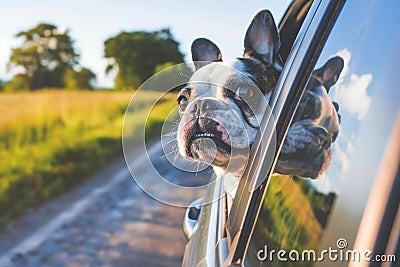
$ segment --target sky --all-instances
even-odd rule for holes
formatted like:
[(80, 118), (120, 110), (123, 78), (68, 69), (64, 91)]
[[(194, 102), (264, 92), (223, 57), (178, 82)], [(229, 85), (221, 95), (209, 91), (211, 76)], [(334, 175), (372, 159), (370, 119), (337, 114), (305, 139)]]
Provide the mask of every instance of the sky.
[(207, 37), (219, 46), (225, 59), (241, 56), (243, 49), (243, 40), (245, 32), (253, 16), (262, 9), (271, 9), (277, 24), (291, 0), (260, 0), (238, 1), (213, 1), (209, 0), (193, 1), (173, 1), (169, 0), (161, 1), (149, 0), (141, 1), (115, 0), (111, 1), (107, 0), (73, 0), (65, 1), (43, 0), (30, 1), (24, 0), (7, 0), (2, 3), (0, 21), (0, 80), (9, 80), (14, 72), (8, 72), (6, 67), (12, 48), (20, 45), (22, 40), (14, 37), (18, 32), (29, 29), (42, 22), (53, 24), (64, 29), (69, 29), (76, 51), (81, 55), (80, 62), (82, 66), (90, 68), (97, 76), (96, 86), (101, 87), (113, 87), (113, 76), (104, 74), (108, 61), (103, 57), (104, 51), (104, 41), (116, 35), (122, 31), (157, 30), (166, 27), (170, 27), (174, 36), (181, 44), (180, 50), (186, 55), (186, 60), (190, 61), (190, 46), (192, 41), (199, 37)]
[[(349, 183), (346, 179), (356, 177), (365, 177), (369, 179), (376, 174), (385, 145), (399, 111), (400, 91), (392, 85), (399, 84), (399, 76), (395, 74), (398, 65), (400, 36), (398, 31), (393, 31), (392, 27), (396, 22), (396, 16), (399, 5), (398, 1), (387, 1), (383, 5), (379, 0), (375, 0), (361, 5), (356, 1), (348, 1), (326, 43), (316, 66), (322, 66), (328, 58), (334, 55), (342, 56), (344, 63), (344, 68), (336, 84), (330, 91), (329, 96), (340, 105), (341, 122), (338, 139), (332, 146), (332, 161), (327, 172), (328, 179), (321, 179), (317, 181), (319, 188), (326, 192), (333, 191), (340, 192)], [(356, 190), (360, 190), (365, 185), (360, 185)]]

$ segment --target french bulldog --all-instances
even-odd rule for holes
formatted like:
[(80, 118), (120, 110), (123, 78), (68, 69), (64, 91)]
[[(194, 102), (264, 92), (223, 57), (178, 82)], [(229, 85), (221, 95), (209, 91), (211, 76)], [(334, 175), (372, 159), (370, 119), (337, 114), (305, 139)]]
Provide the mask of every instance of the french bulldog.
[(302, 177), (317, 178), (326, 171), (331, 160), (331, 145), (337, 138), (339, 131), (339, 114), (338, 116), (339, 105), (335, 102), (331, 102), (328, 93), (331, 86), (335, 84), (344, 66), (344, 60), (337, 56), (330, 59), (319, 69), (314, 72), (309, 82), (300, 102), (293, 120), (283, 144), (275, 169), (277, 173), (292, 175)]
[[(279, 53), (280, 41), (278, 31), (271, 12), (263, 9), (253, 19), (247, 30), (244, 41), (244, 56), (227, 62), (222, 62), (222, 54), (217, 45), (205, 38), (196, 39), (192, 44), (191, 51), (196, 70), (185, 87), (181, 90), (177, 99), (181, 119), (178, 126), (177, 137), (179, 152), (185, 158), (211, 164), (218, 175), (229, 172), (240, 178), (247, 162), (247, 154), (256, 137), (261, 119), (268, 107), (268, 102), (274, 89), (283, 66)], [(337, 112), (328, 95), (329, 88), (336, 82), (342, 69), (339, 58), (334, 58), (314, 73), (302, 98), (283, 145), (275, 170), (278, 173), (303, 177), (317, 178), (325, 171), (329, 164), (331, 156), (331, 143), (336, 139), (339, 129), (339, 124)]]

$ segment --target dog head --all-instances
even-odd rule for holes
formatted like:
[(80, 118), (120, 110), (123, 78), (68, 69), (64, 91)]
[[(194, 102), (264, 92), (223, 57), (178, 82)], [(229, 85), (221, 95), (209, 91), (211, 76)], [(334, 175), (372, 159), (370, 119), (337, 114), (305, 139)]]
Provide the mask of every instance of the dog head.
[(178, 97), (181, 119), (178, 129), (178, 145), (181, 155), (190, 159), (207, 162), (223, 172), (240, 173), (245, 165), (250, 144), (254, 141), (262, 116), (267, 108), (268, 100), (276, 84), (282, 65), (278, 52), (280, 45), (279, 35), (273, 17), (269, 11), (263, 10), (256, 15), (248, 28), (244, 42), (244, 56), (229, 62), (222, 62), (222, 55), (219, 48), (208, 39), (201, 38), (194, 41), (192, 45), (192, 56), (196, 69), (186, 87), (182, 89)]
[[(269, 11), (263, 10), (254, 17), (245, 35), (243, 57), (227, 62), (222, 62), (222, 55), (220, 49), (208, 39), (201, 38), (194, 41), (192, 45), (192, 55), (196, 70), (185, 87), (181, 91), (177, 99), (179, 106), (181, 118), (178, 129), (178, 147), (181, 155), (189, 159), (210, 163), (219, 174), (230, 172), (240, 177), (246, 165), (250, 146), (254, 142), (261, 119), (268, 107), (268, 101), (274, 89), (282, 67), (282, 62), (278, 53), (280, 45), (279, 35), (273, 17)], [(274, 170), (279, 173), (306, 177), (317, 178), (329, 165), (331, 154), (330, 146), (337, 136), (339, 127), (338, 116), (335, 108), (327, 94), (330, 88), (337, 80), (343, 67), (343, 60), (335, 57), (314, 73), (299, 106), (282, 147), (281, 154)]]
[(337, 113), (338, 109), (338, 103), (332, 103), (328, 95), (330, 87), (336, 83), (344, 65), (343, 59), (339, 57), (333, 57), (326, 62), (322, 67), (314, 72), (299, 105), (292, 123), (289, 129), (285, 140), (276, 166), (275, 171), (279, 173), (299, 176), (303, 177), (318, 178), (328, 168), (331, 158), (331, 144), (336, 140), (339, 130), (339, 117)]

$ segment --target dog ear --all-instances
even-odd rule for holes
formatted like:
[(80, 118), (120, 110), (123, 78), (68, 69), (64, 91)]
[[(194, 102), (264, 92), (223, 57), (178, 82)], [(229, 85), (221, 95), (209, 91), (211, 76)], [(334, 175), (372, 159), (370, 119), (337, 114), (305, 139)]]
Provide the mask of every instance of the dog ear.
[(211, 41), (205, 38), (199, 38), (195, 40), (194, 40), (191, 47), (192, 59), (195, 65), (196, 70), (203, 66), (208, 64), (212, 62), (221, 61), (222, 61), (222, 54), (220, 50), (217, 45), (216, 45)]
[[(333, 101), (332, 102), (332, 103), (335, 109), (338, 116), (339, 125), (341, 122), (341, 115), (339, 113), (339, 104), (337, 102)], [(334, 140), (333, 141), (334, 143)]]
[(335, 56), (327, 61), (322, 67), (314, 71), (314, 76), (323, 84), (329, 94), (330, 87), (334, 85), (337, 81), (344, 67), (344, 61), (341, 57), (337, 56)]
[(263, 10), (256, 14), (247, 30), (244, 41), (244, 57), (254, 57), (260, 60), (265, 63), (275, 66), (279, 70), (281, 70), (283, 65), (278, 52), (280, 48), (280, 40), (277, 28), (272, 15), (269, 10)]

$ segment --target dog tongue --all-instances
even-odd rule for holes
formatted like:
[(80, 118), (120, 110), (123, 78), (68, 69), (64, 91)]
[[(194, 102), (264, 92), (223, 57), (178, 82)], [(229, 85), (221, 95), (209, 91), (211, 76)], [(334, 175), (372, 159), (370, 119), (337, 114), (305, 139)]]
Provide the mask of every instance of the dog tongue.
[(199, 141), (197, 154), (199, 154), (200, 159), (204, 161), (208, 164), (210, 164), (215, 160), (217, 152), (218, 151), (216, 146), (214, 142), (210, 139), (208, 138), (200, 138)]
[(200, 138), (202, 139), (198, 139), (194, 140), (191, 146), (192, 154), (197, 156), (197, 158), (196, 159), (204, 162), (211, 165), (223, 167), (229, 161), (229, 157), (223, 153), (219, 152), (213, 140), (209, 138)]

